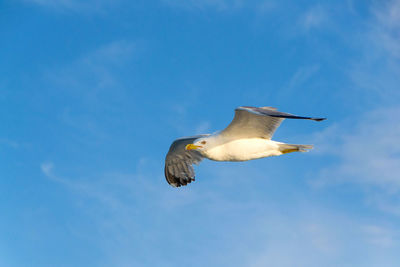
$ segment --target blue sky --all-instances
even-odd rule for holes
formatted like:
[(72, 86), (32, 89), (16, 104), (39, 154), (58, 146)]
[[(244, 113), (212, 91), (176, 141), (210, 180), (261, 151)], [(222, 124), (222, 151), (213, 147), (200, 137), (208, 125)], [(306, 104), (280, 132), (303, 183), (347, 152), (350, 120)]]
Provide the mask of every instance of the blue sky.
[[(157, 1), (95, 0), (8, 0), (0, 2), (0, 130), (0, 266), (364, 266), (399, 266), (400, 234), (400, 116), (400, 1), (327, 1), (161, 0)], [(284, 121), (273, 139), (290, 143), (314, 144), (316, 148), (309, 153), (298, 153), (241, 163), (202, 162), (196, 169), (197, 181), (179, 190), (169, 186), (163, 178), (164, 157), (172, 141), (178, 137), (221, 130), (231, 121), (234, 108), (241, 105), (274, 106), (283, 111), (301, 115), (329, 117), (325, 122)]]

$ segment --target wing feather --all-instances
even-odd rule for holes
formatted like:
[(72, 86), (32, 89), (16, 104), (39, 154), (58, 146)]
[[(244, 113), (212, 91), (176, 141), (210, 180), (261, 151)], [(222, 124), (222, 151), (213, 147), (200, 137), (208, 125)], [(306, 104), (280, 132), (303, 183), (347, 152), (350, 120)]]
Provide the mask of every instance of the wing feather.
[(234, 118), (230, 124), (221, 132), (222, 135), (235, 137), (235, 139), (240, 138), (260, 138), (271, 139), (273, 135), (276, 130), (280, 125), (284, 119), (288, 118), (293, 119), (305, 119), (310, 120), (321, 121), (326, 118), (321, 118), (305, 117), (277, 111), (277, 109), (272, 107), (253, 107), (243, 106), (235, 109), (235, 114)]
[(168, 152), (166, 156), (165, 163), (165, 168), (164, 170), (166, 179), (169, 184), (174, 187), (179, 187), (187, 184), (195, 180), (195, 175), (194, 170), (192, 164), (198, 164), (203, 158), (199, 152), (195, 150), (185, 150), (185, 145), (193, 143), (197, 139), (206, 135), (199, 135), (197, 136), (181, 138), (176, 140), (172, 143)]

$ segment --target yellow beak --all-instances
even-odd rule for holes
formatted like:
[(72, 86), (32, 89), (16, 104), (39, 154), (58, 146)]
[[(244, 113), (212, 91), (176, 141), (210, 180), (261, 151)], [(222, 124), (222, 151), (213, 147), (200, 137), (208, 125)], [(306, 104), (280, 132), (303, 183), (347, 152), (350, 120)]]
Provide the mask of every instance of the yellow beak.
[(187, 144), (189, 145), (186, 145), (185, 149), (187, 150), (191, 150), (199, 148), (202, 148), (202, 146), (200, 146), (192, 144)]

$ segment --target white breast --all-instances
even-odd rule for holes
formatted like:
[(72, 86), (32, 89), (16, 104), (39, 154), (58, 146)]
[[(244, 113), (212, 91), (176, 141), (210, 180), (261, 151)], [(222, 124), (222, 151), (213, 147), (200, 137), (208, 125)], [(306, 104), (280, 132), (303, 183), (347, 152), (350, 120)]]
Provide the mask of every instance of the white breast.
[(202, 151), (204, 155), (208, 158), (212, 160), (219, 161), (244, 161), (266, 157), (271, 156), (275, 156), (283, 154), (278, 150), (278, 142), (270, 140), (258, 138), (253, 138), (249, 139), (238, 139), (225, 142), (220, 145), (215, 146), (209, 149)]

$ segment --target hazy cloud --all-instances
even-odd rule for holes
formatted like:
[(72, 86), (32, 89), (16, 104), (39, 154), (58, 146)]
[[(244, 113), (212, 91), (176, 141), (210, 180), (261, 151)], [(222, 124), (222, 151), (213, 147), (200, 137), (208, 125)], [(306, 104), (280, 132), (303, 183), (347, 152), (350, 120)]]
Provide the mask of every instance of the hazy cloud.
[(371, 33), (371, 39), (379, 45), (382, 45), (386, 51), (396, 58), (400, 58), (400, 0), (392, 0), (387, 2), (382, 5), (375, 5), (373, 11), (376, 17), (376, 22)]
[(52, 175), (53, 163), (49, 162), (44, 162), (46, 163), (42, 163), (40, 167), (41, 167), (42, 172), (48, 177), (51, 177)]
[(7, 138), (0, 138), (0, 145), (5, 145), (15, 149), (21, 147), (21, 143), (11, 140)]
[(400, 98), (400, 90), (397, 88), (400, 83), (400, 66), (399, 62), (400, 54), (400, 14), (400, 1), (385, 1), (383, 5), (377, 4), (372, 6), (372, 16), (370, 20), (365, 23), (368, 25), (367, 31), (358, 35), (356, 46), (357, 52), (360, 52), (359, 59), (352, 64), (349, 71), (350, 77), (354, 83), (356, 89), (357, 89), (361, 99), (366, 96), (374, 100), (369, 103), (373, 107), (378, 104), (381, 105), (381, 101), (387, 103), (396, 104), (396, 99)]
[(398, 142), (398, 136), (400, 136), (400, 117), (394, 114), (400, 114), (400, 107), (395, 107), (391, 108), (384, 108), (370, 112), (361, 118), (357, 118), (358, 121), (354, 125), (352, 120), (333, 126), (317, 136), (317, 141), (319, 138), (319, 151), (336, 156), (340, 162), (323, 170), (321, 174), (323, 181), (327, 182), (332, 181), (339, 182), (354, 182), (373, 185), (378, 185), (390, 191), (396, 191), (400, 190), (400, 178), (396, 175), (400, 170), (400, 142)]
[(258, 13), (259, 15), (264, 14), (276, 8), (279, 3), (274, 0), (250, 0), (246, 1), (242, 0), (160, 0), (171, 7), (181, 8), (191, 10), (214, 10), (223, 12), (224, 11), (231, 11), (244, 9), (248, 9)]
[(391, 229), (386, 228), (382, 226), (372, 225), (366, 225), (361, 228), (364, 233), (365, 231), (367, 241), (376, 246), (384, 248), (389, 248), (398, 245), (399, 234), (393, 230)]
[(210, 8), (222, 11), (224, 10), (238, 8), (243, 6), (244, 1), (242, 0), (188, 0), (162, 0), (162, 1), (171, 6), (176, 7), (192, 9), (203, 9)]
[(321, 142), (318, 146), (323, 153), (333, 155), (337, 162), (321, 171), (321, 178), (317, 183), (327, 184), (348, 182), (355, 183), (365, 186), (375, 186), (369, 197), (383, 189), (385, 201), (372, 201), (384, 209), (389, 210), (395, 199), (394, 194), (398, 194), (400, 187), (400, 179), (397, 174), (400, 170), (400, 143), (398, 139), (400, 132), (400, 107), (396, 100), (400, 95), (398, 88), (400, 81), (400, 65), (397, 59), (397, 47), (387, 44), (393, 42), (397, 45), (400, 41), (398, 33), (400, 28), (399, 14), (400, 10), (400, 1), (389, 1), (382, 5), (374, 5), (372, 16), (367, 23), (372, 26), (362, 35), (362, 47), (359, 60), (353, 64), (350, 73), (350, 78), (354, 85), (351, 92), (347, 93), (347, 98), (357, 99), (364, 102), (361, 106), (370, 108), (356, 114), (351, 114), (344, 120), (333, 125), (315, 137)]
[[(103, 88), (117, 85), (116, 83), (114, 70), (132, 59), (135, 49), (135, 43), (131, 41), (119, 40), (102, 46), (74, 60), (60, 69), (46, 71), (46, 77), (55, 83), (62, 85), (70, 90), (74, 90), (82, 92), (97, 91)], [(95, 97), (92, 92), (90, 95)]]
[[(212, 262), (233, 266), (320, 266), (324, 262), (328, 266), (335, 266), (353, 257), (353, 253), (367, 253), (373, 262), (382, 261), (391, 265), (396, 257), (399, 244), (398, 235), (392, 230), (381, 223), (365, 224), (361, 218), (342, 214), (333, 210), (325, 211), (312, 202), (301, 203), (302, 201), (274, 204), (274, 200), (265, 193), (265, 189), (254, 187), (258, 179), (266, 178), (253, 170), (252, 181), (239, 179), (249, 172), (238, 167), (233, 169), (222, 166), (218, 174), (207, 179), (207, 183), (198, 183), (186, 188), (175, 189), (170, 187), (162, 180), (153, 181), (150, 177), (161, 177), (155, 169), (155, 163), (147, 159), (141, 159), (134, 174), (111, 173), (78, 179), (62, 178), (55, 172), (54, 166), (50, 161), (41, 165), (42, 172), (50, 179), (65, 186), (73, 195), (79, 208), (85, 211), (81, 220), (90, 219), (91, 229), (77, 229), (72, 231), (97, 231), (92, 236), (107, 240), (107, 242), (90, 241), (102, 246), (107, 264), (114, 265), (126, 264), (176, 266), (178, 261), (174, 258), (177, 249), (184, 248), (189, 251), (196, 251), (196, 254), (180, 255), (179, 264), (185, 265), (192, 262), (191, 266), (203, 266)], [(356, 258), (355, 265), (375, 266), (361, 258)], [(154, 245), (163, 246), (166, 252), (154, 255)], [(193, 235), (193, 229), (207, 233), (211, 238)], [(241, 190), (241, 198), (236, 194), (228, 189)], [(193, 242), (187, 242), (187, 237), (191, 237)], [(229, 252), (234, 252), (228, 257), (224, 256)], [(136, 253), (132, 255), (131, 250), (135, 249)]]
[[(107, 137), (107, 130), (99, 124), (106, 121), (107, 118), (111, 118), (115, 111), (121, 108), (121, 103), (125, 103), (128, 93), (121, 74), (125, 70), (124, 67), (130, 63), (134, 57), (136, 52), (136, 43), (131, 41), (119, 40), (104, 45), (56, 68), (48, 69), (44, 72), (44, 79), (47, 86), (43, 89), (47, 95), (54, 95), (55, 99), (59, 98), (63, 98), (63, 105), (57, 106), (55, 111), (63, 122), (73, 128), (82, 130), (87, 134), (80, 134), (79, 137), (89, 143)], [(106, 111), (107, 116), (102, 118), (102, 121), (98, 120), (98, 114), (103, 111)]]
[(300, 17), (299, 22), (302, 27), (303, 28), (308, 31), (312, 29), (321, 27), (324, 24), (329, 20), (329, 17), (327, 11), (320, 5), (312, 7), (308, 10)]
[(81, 13), (89, 13), (87, 14), (96, 13), (100, 13), (105, 12), (107, 8), (114, 6), (114, 5), (120, 1), (118, 0), (113, 1), (109, 0), (90, 0), (86, 1), (72, 0), (20, 0), (26, 3), (37, 5), (45, 8), (49, 8), (54, 10), (63, 12), (66, 11), (71, 11)]
[(296, 71), (288, 82), (282, 89), (278, 91), (280, 98), (290, 97), (294, 91), (305, 86), (303, 85), (308, 82), (314, 75), (318, 73), (320, 66), (318, 65), (310, 65), (308, 66), (303, 66), (296, 70)]
[[(396, 266), (396, 251), (399, 247), (399, 238), (393, 231), (381, 225), (364, 225), (361, 218), (349, 217), (330, 211), (329, 214), (317, 209), (310, 203), (307, 208), (302, 207), (296, 216), (286, 216), (282, 213), (275, 212), (265, 217), (262, 224), (252, 225), (253, 229), (260, 236), (253, 252), (244, 266), (260, 267), (265, 266), (278, 266), (282, 267), (299, 266), (343, 266), (347, 264), (351, 266), (375, 266), (378, 262), (388, 266)], [(368, 255), (366, 258), (354, 258), (354, 253)]]

